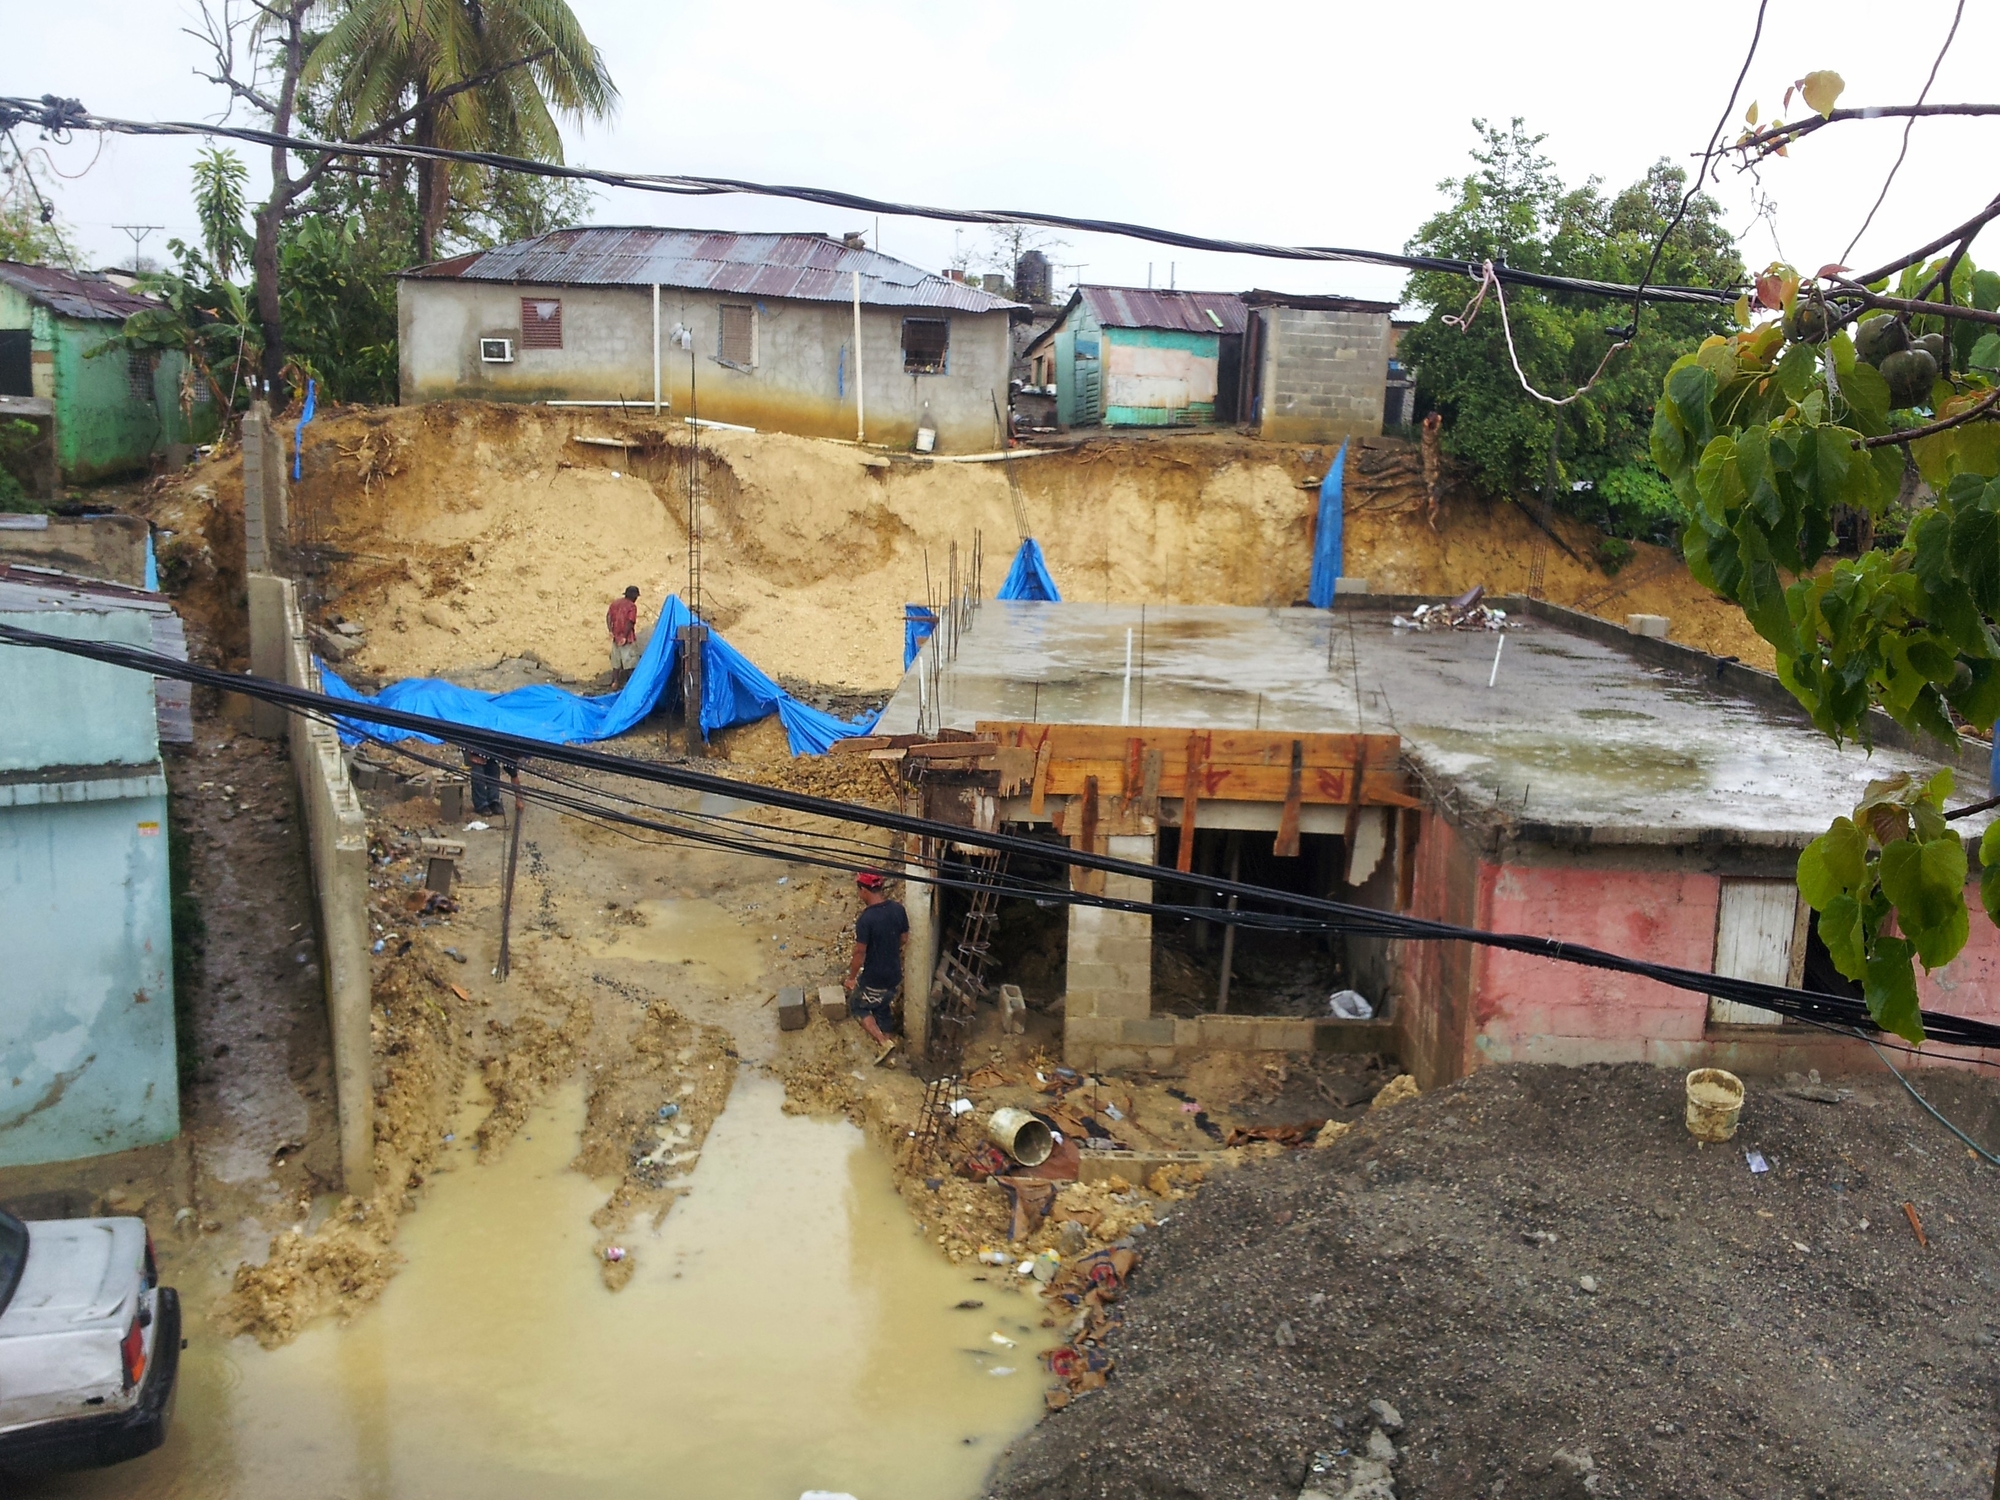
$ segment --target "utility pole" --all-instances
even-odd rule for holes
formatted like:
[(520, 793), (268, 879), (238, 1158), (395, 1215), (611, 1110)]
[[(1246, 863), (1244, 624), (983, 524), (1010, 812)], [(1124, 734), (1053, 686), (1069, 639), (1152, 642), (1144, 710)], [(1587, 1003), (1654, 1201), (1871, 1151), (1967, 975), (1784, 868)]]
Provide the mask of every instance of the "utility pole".
[(141, 262), (141, 243), (152, 232), (164, 232), (165, 226), (149, 224), (138, 224), (132, 225), (118, 224), (111, 226), (126, 233), (133, 243), (134, 252), (132, 270), (137, 271), (143, 269)]

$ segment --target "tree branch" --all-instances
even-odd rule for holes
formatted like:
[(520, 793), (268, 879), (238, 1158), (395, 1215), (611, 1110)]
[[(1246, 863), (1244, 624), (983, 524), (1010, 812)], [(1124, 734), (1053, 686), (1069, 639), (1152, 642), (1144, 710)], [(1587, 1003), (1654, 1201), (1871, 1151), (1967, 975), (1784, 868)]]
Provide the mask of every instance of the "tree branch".
[(1917, 428), (1856, 440), (1851, 445), (1852, 449), (1859, 450), (1904, 444), (1967, 424), (1980, 418), (2000, 403), (2000, 388), (1996, 388), (1972, 407), (1954, 416), (1936, 421)]
[(1808, 135), (1831, 124), (1860, 120), (1945, 116), (1980, 117), (2000, 116), (2000, 104), (1917, 104), (1834, 109), (1828, 116), (1814, 115), (1795, 122), (1777, 124), (1725, 148), (1748, 156), (1754, 151), (1758, 160), (1768, 156), (1781, 146), (1787, 146)]
[(1987, 223), (2000, 216), (2000, 196), (1996, 196), (1984, 209), (1964, 223), (1944, 233), (1924, 246), (1891, 263), (1851, 279), (1862, 284), (1883, 280), (1897, 272), (1922, 261), (1927, 257), (1955, 243), (1962, 243), (1969, 246), (1970, 242)]
[(1844, 301), (1850, 298), (1867, 308), (1877, 308), (1938, 317), (1947, 321), (1967, 321), (2000, 326), (2000, 311), (1991, 311), (1945, 303), (1889, 296), (1872, 292), (1866, 288), (1843, 277), (1835, 277), (1836, 295)]

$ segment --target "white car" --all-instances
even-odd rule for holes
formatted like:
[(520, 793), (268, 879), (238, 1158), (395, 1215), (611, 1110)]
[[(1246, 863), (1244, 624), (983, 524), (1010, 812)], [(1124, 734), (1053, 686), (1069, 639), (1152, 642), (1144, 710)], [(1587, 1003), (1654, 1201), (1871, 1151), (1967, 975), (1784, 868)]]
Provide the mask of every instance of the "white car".
[(128, 1217), (24, 1221), (0, 1210), (0, 1475), (111, 1465), (151, 1451), (163, 1442), (171, 1410), (182, 1340), (177, 1292), (159, 1285), (153, 1246), (143, 1219)]

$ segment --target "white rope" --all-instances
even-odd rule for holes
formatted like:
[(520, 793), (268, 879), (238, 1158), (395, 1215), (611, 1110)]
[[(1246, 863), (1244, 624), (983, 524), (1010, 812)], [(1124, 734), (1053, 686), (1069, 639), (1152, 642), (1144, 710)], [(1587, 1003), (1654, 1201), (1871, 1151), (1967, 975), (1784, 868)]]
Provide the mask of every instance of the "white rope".
[(1483, 262), (1481, 284), (1460, 315), (1444, 315), (1441, 321), (1462, 331), (1469, 330), (1490, 289), (1498, 304), (1510, 360), (1522, 388), (1536, 399), (1555, 407), (1565, 406), (1577, 400), (1595, 386), (1604, 374), (1613, 356), (1630, 345), (1630, 339), (1621, 340), (1610, 347), (1588, 381), (1566, 397), (1554, 398), (1538, 390), (1529, 382), (1522, 369), (1514, 344), (1503, 287), (1495, 272), (1493, 262), (1489, 259)]

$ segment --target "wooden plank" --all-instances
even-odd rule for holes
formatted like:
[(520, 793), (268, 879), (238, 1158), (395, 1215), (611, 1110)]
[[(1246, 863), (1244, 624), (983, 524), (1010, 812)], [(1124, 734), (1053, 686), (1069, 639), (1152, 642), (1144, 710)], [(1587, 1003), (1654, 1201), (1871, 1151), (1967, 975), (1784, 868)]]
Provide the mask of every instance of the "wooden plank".
[(1400, 822), (1397, 860), (1398, 911), (1407, 912), (1413, 906), (1416, 856), (1422, 825), (1422, 812), (1416, 809), (1403, 809), (1397, 814)]
[[(1224, 767), (1204, 763), (1198, 770), (1193, 790), (1198, 797), (1214, 800), (1282, 803), (1287, 797), (1291, 775), (1289, 765)], [(1118, 761), (1054, 761), (1049, 765), (1044, 788), (1048, 795), (1080, 796), (1086, 780), (1095, 779), (1104, 784), (1117, 780), (1122, 767)], [(1345, 805), (1353, 800), (1354, 778), (1349, 770), (1306, 767), (1301, 768), (1301, 801), (1312, 805)], [(1365, 805), (1420, 807), (1419, 801), (1404, 789), (1404, 777), (1396, 769), (1380, 768), (1366, 771), (1360, 801)], [(1184, 767), (1163, 767), (1159, 789), (1161, 796), (1186, 800), (1189, 785)]]
[(1036, 750), (1030, 806), (1031, 815), (1038, 817), (1043, 814), (1047, 789), (1047, 780), (1052, 754), (1051, 743), (1045, 734)]
[[(1302, 743), (1305, 766), (1348, 767), (1358, 763), (1365, 746), (1367, 761), (1379, 765), (1390, 764), (1401, 751), (1400, 738), (1393, 734), (1311, 734), (1234, 730), (1206, 731), (1207, 759), (1214, 764), (1288, 767), (1293, 740)], [(1133, 730), (1124, 726), (1044, 725), (1030, 727), (1031, 740), (1045, 734), (1054, 747), (1054, 759), (1127, 760), (1131, 739), (1138, 738), (1145, 747), (1171, 752), (1182, 748), (1187, 730), (1174, 728)], [(1003, 742), (1021, 727), (1016, 721), (981, 721), (974, 732)]]
[(1352, 779), (1345, 830), (1342, 879), (1343, 883), (1351, 885), (1355, 861), (1355, 854), (1359, 841), (1358, 814), (1366, 781), (1366, 766), (1364, 761)]
[[(1300, 850), (1300, 821), (1303, 767), (1303, 747), (1301, 741), (1293, 740), (1286, 793), (1282, 807), (1273, 852), (1276, 857), (1296, 857)], [(1359, 798), (1361, 783), (1357, 777), (1353, 787), (1356, 803)], [(1350, 813), (1349, 828), (1351, 833), (1353, 817)]]
[(1183, 774), (1182, 806), (1177, 863), (1178, 870), (1184, 873), (1191, 872), (1196, 824), (1197, 790), (1201, 777), (1203, 736), (1192, 730), (1187, 737), (1186, 762)]
[(1139, 799), (1142, 810), (1154, 816), (1164, 774), (1164, 752), (1158, 749), (1146, 749), (1143, 754), (1140, 776), (1140, 792)]
[[(1081, 801), (1078, 830), (1074, 838), (1074, 846), (1084, 853), (1097, 853), (1099, 814), (1098, 781), (1094, 776), (1086, 779)], [(1103, 894), (1105, 880), (1103, 871), (1091, 869), (1071, 869), (1071, 882), (1074, 889), (1087, 894)]]

